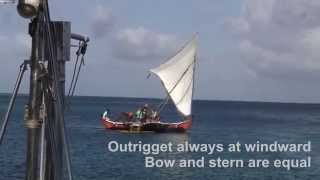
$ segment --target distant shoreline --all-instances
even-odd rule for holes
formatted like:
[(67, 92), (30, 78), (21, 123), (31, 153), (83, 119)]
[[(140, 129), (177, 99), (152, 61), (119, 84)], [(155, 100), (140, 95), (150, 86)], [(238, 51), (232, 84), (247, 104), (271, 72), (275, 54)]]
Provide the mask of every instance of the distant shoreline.
[[(207, 102), (214, 102), (233, 103), (242, 103), (261, 104), (290, 104), (295, 105), (293, 104), (300, 105), (320, 105), (320, 101), (319, 103), (305, 102), (288, 102), (270, 101), (258, 101), (240, 100), (224, 100), (216, 99), (218, 100), (208, 99), (194, 99), (194, 101)], [(143, 97), (133, 97), (127, 96), (129, 97), (111, 96), (107, 96), (81, 95), (76, 95), (73, 97), (78, 98), (109, 98), (128, 99), (132, 99), (151, 100), (162, 100), (161, 98)], [(0, 96), (9, 96), (12, 94), (8, 93), (0, 93)], [(22, 93), (17, 95), (21, 97), (28, 96), (28, 94)]]

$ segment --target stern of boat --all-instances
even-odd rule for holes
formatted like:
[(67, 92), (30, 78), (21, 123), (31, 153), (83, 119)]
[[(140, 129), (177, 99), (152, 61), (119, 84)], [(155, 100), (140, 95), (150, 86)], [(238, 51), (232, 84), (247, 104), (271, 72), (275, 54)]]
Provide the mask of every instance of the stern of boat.
[(190, 117), (186, 118), (186, 120), (182, 122), (178, 125), (178, 128), (181, 128), (185, 130), (189, 130), (192, 126), (192, 116), (188, 116)]

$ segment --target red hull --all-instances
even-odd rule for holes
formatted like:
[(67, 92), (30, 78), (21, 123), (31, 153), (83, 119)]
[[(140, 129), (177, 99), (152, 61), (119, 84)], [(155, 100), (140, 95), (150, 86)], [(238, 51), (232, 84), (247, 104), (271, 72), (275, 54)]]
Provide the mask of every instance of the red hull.
[(111, 120), (107, 117), (105, 117), (101, 118), (101, 120), (106, 129), (116, 130), (132, 132), (143, 132), (147, 131), (160, 132), (184, 132), (191, 128), (192, 124), (192, 120), (191, 116), (185, 120), (181, 122), (175, 123), (152, 122), (145, 123), (127, 122), (116, 122)]

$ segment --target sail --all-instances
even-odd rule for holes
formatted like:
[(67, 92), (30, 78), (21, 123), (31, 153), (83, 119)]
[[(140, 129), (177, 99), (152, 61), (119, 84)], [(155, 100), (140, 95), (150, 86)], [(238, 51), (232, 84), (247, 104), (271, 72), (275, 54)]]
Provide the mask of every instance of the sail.
[(158, 67), (150, 70), (152, 72), (158, 76), (161, 80), (167, 92), (174, 103), (179, 112), (186, 116), (191, 115), (192, 100), (193, 92), (194, 71), (195, 67), (196, 51), (197, 46), (196, 45), (196, 40), (194, 37), (193, 40), (189, 42), (186, 46), (175, 55), (166, 62)]

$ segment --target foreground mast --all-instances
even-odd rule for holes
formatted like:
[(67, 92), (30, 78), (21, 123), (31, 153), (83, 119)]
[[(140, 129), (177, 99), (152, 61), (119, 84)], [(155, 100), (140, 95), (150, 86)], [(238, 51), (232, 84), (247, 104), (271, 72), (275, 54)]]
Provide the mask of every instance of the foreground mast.
[[(61, 180), (66, 178), (72, 180), (71, 165), (68, 144), (66, 136), (64, 116), (65, 94), (65, 63), (70, 60), (70, 55), (71, 39), (79, 40), (76, 67), (80, 56), (82, 65), (83, 59), (89, 39), (79, 35), (71, 33), (71, 23), (64, 21), (51, 21), (48, 4), (48, 0), (19, 0), (17, 8), (20, 15), (23, 17), (32, 20), (29, 24), (29, 34), (32, 39), (32, 47), (30, 60), (26, 60), (21, 66), (18, 78), (0, 134), (0, 144), (2, 143), (4, 135), (6, 131), (7, 125), (20, 85), (23, 75), (28, 65), (30, 69), (30, 82), (29, 99), (25, 109), (25, 125), (27, 129), (26, 175), (25, 180)], [(74, 93), (75, 85), (72, 81), (72, 93)], [(80, 64), (78, 71), (79, 74), (81, 66)]]

